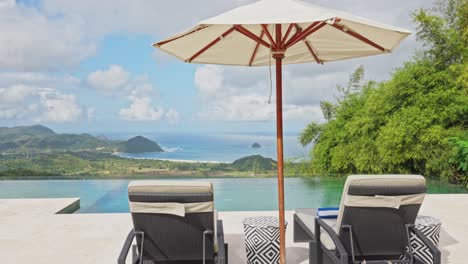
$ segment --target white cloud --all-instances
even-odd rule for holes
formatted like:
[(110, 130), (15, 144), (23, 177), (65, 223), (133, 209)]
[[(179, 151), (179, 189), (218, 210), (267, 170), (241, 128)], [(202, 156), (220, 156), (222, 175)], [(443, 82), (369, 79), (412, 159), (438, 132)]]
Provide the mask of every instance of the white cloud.
[[(199, 117), (205, 119), (227, 121), (268, 121), (275, 120), (276, 116), (276, 109), (275, 98), (272, 98), (272, 102), (268, 103), (265, 96), (254, 94), (245, 94), (241, 95), (231, 95), (210, 103), (208, 107), (198, 114)], [(322, 117), (320, 106), (306, 105), (283, 104), (283, 116), (284, 120), (318, 120)]]
[(56, 122), (58, 123), (76, 121), (82, 117), (83, 109), (79, 104), (75, 95), (62, 93), (52, 88), (45, 88), (26, 85), (15, 85), (5, 88), (0, 88), (0, 119), (5, 120), (44, 122)]
[(42, 92), (41, 95), (42, 103), (45, 108), (44, 112), (37, 119), (38, 122), (46, 121), (47, 122), (59, 122), (57, 123), (75, 121), (82, 117), (83, 111), (82, 107), (78, 103), (75, 95), (71, 94), (62, 94), (55, 91), (49, 92)]
[(225, 69), (219, 66), (209, 65), (205, 65), (197, 68), (195, 72), (195, 84), (201, 93), (201, 94), (209, 96), (215, 94), (221, 87), (224, 77), (223, 73)]
[(203, 19), (251, 1), (241, 0), (200, 0), (196, 1), (174, 0), (164, 2), (149, 0), (83, 0), (79, 1), (69, 0), (43, 0), (43, 9), (50, 14), (62, 14), (66, 16), (74, 15), (78, 14), (92, 26), (92, 30), (100, 33), (115, 32), (121, 32), (142, 33), (152, 35), (158, 34), (167, 35), (175, 33), (184, 30)]
[(166, 112), (165, 117), (167, 120), (169, 124), (177, 124), (179, 123), (181, 118), (179, 112), (174, 109), (171, 108)]
[(29, 97), (37, 95), (37, 88), (29, 86), (23, 85), (16, 85), (6, 88), (0, 88), (0, 101), (1, 103), (6, 105), (11, 104), (20, 103)]
[(322, 119), (322, 113), (320, 107), (315, 105), (305, 105), (307, 106), (299, 105), (285, 105), (283, 108), (283, 116), (284, 120), (318, 120)]
[(97, 70), (89, 74), (87, 78), (87, 82), (89, 86), (98, 90), (111, 91), (117, 89), (122, 88), (128, 83), (130, 74), (122, 66), (118, 65), (111, 65), (108, 69), (104, 70)]
[[(118, 90), (118, 95), (129, 100), (129, 106), (121, 110), (126, 117), (136, 120), (140, 117), (150, 120), (165, 118), (169, 121), (169, 109), (165, 114), (162, 107), (158, 107), (158, 92), (151, 84), (146, 76), (133, 76), (120, 65), (114, 65), (91, 74), (82, 81), (66, 72), (84, 60), (96, 54), (99, 43), (105, 36), (115, 33), (123, 33), (127, 35), (145, 34), (157, 41), (192, 26), (200, 20), (255, 0), (209, 0), (191, 1), (181, 0), (167, 1), (163, 4), (152, 0), (102, 0), (98, 1), (90, 0), (75, 1), (71, 0), (42, 0), (37, 8), (10, 1), (0, 1), (0, 88), (0, 107), (0, 119), (47, 118), (51, 120), (69, 120), (83, 116), (94, 117), (96, 110), (80, 108), (78, 98), (62, 90), (85, 83), (90, 87), (108, 92)], [(321, 66), (313, 64), (289, 65), (284, 68), (284, 103), (285, 119), (301, 119), (308, 121), (321, 118), (317, 112), (319, 100), (332, 100), (336, 84), (345, 82), (350, 71), (360, 64), (364, 64), (368, 78), (380, 80), (388, 77), (391, 70), (410, 58), (414, 48), (418, 46), (412, 34), (393, 54), (332, 63)], [(269, 94), (268, 68), (201, 66), (196, 69), (194, 81), (203, 101), (203, 108), (198, 115), (218, 120), (269, 120), (274, 118), (273, 105), (265, 105)], [(347, 11), (386, 23), (411, 29), (410, 10), (430, 6), (433, 1), (412, 1), (386, 2), (370, 0), (342, 0), (336, 1), (316, 0), (318, 4)], [(69, 114), (47, 113), (45, 100), (39, 91), (44, 87), (53, 87), (55, 96), (49, 95), (49, 103), (55, 109), (63, 109), (63, 104), (71, 104)], [(156, 50), (157, 63), (165, 63), (168, 59)], [(1, 92), (9, 96), (2, 100)], [(210, 6), (210, 8), (198, 8), (201, 6)], [(16, 103), (6, 103), (7, 99)], [(10, 90), (14, 85), (16, 90)]]
[(129, 106), (119, 109), (118, 114), (121, 119), (129, 121), (158, 121), (165, 117), (171, 122), (177, 122), (179, 117), (178, 113), (173, 109), (166, 113), (162, 107), (154, 105), (154, 102), (159, 96), (158, 90), (152, 85), (147, 75), (133, 75), (120, 65), (111, 65), (108, 69), (102, 70), (98, 70), (88, 75), (86, 82), (91, 87), (101, 91), (106, 91), (105, 95), (113, 96), (118, 95), (125, 98), (129, 101)]
[[(275, 87), (273, 82), (271, 104), (268, 103), (270, 91), (270, 78), (268, 69), (262, 68), (231, 67), (211, 66), (202, 66), (197, 68), (194, 81), (199, 90), (203, 104), (203, 109), (197, 114), (200, 118), (212, 120), (233, 121), (267, 121), (274, 120), (276, 115), (275, 96)], [(317, 80), (309, 77), (297, 77), (288, 71), (285, 71), (284, 86), (284, 102), (283, 111), (285, 120), (304, 120), (308, 121), (321, 118), (321, 113), (318, 104), (322, 96), (331, 97), (332, 91), (328, 91), (327, 86), (316, 89), (311, 89), (311, 84), (317, 84)], [(333, 76), (327, 79), (337, 80), (336, 76)], [(314, 94), (314, 90), (323, 92)], [(270, 77), (274, 80), (274, 75)]]
[(72, 16), (59, 16), (51, 17), (34, 8), (30, 8), (23, 5), (17, 4), (12, 1), (7, 4), (0, 6), (0, 52), (0, 69), (16, 70), (19, 71), (53, 69), (63, 69), (63, 67), (70, 67), (95, 54), (96, 48), (96, 41), (87, 34), (85, 25), (82, 20)]
[(216, 100), (209, 103), (207, 107), (203, 111), (199, 113), (199, 116), (203, 118), (207, 118), (211, 120), (234, 121), (264, 121), (274, 119), (275, 109), (274, 104), (268, 104), (264, 97), (262, 97), (256, 94), (245, 94), (243, 95), (232, 95), (224, 97), (220, 100)]
[(90, 107), (89, 108), (88, 107), (86, 112), (87, 120), (89, 121), (94, 121), (96, 117), (96, 108), (94, 107)]
[(164, 111), (162, 107), (155, 107), (153, 104), (153, 100), (157, 95), (157, 91), (149, 81), (147, 76), (136, 76), (127, 84), (124, 90), (128, 93), (127, 98), (130, 102), (129, 107), (120, 109), (119, 112), (119, 116), (123, 119), (129, 121), (156, 121), (160, 120), (164, 115)]
[(160, 120), (164, 113), (163, 109), (153, 107), (151, 99), (147, 98), (131, 97), (130, 99), (131, 103), (129, 107), (121, 109), (119, 112), (120, 117), (125, 120), (132, 121), (155, 121)]
[(8, 72), (0, 72), (0, 87), (5, 87), (14, 85), (19, 83), (29, 85), (41, 86), (45, 86), (60, 87), (64, 89), (75, 88), (79, 87), (81, 80), (73, 75), (67, 74), (60, 74), (40, 72)]

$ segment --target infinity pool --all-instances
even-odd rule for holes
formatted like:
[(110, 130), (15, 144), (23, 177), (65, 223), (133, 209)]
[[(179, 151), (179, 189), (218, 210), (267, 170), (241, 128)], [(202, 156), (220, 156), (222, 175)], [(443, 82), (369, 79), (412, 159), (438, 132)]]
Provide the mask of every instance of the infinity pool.
[[(79, 197), (81, 201), (81, 208), (77, 213), (116, 213), (129, 212), (127, 197), (127, 186), (130, 180), (6, 180), (0, 182), (0, 198), (52, 198)], [(221, 211), (246, 211), (277, 210), (277, 191), (276, 178), (243, 178), (239, 179), (229, 178), (222, 179), (208, 179), (214, 184), (215, 194), (215, 207)], [(335, 206), (339, 204), (344, 181), (343, 179), (327, 178), (312, 178), (308, 179), (296, 178), (286, 178), (285, 183), (285, 205), (286, 209), (309, 207)], [(468, 189), (461, 188), (436, 182), (429, 182), (429, 193), (468, 193)]]

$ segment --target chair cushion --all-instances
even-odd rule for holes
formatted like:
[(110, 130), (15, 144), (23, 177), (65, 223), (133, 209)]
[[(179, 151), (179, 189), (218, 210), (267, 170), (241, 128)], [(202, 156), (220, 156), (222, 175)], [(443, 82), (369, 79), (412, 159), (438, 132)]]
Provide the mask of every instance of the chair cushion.
[(337, 225), (340, 227), (343, 216), (345, 206), (345, 202), (347, 199), (348, 193), (351, 186), (364, 186), (369, 187), (380, 186), (393, 187), (397, 188), (399, 187), (403, 188), (410, 187), (425, 187), (426, 181), (424, 177), (419, 175), (352, 175), (348, 176), (343, 189), (342, 200), (341, 198), (340, 208), (338, 216)]
[(163, 193), (213, 193), (213, 188), (212, 183), (208, 182), (200, 181), (172, 181), (150, 180), (144, 180), (140, 181), (133, 181), (129, 183), (128, 190), (129, 193), (134, 192)]

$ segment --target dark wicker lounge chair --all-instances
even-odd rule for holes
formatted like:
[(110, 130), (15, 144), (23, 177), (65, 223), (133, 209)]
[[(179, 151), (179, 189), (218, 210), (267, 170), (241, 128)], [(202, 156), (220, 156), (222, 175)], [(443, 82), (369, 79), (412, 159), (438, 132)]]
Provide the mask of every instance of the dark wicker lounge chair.
[[(130, 208), (134, 226), (128, 235), (118, 259), (119, 264), (125, 263), (130, 247), (132, 247), (132, 263), (151, 264), (173, 264), (177, 263), (186, 264), (227, 264), (227, 246), (224, 242), (224, 237), (222, 221), (218, 220), (214, 208), (212, 184), (208, 182), (188, 181), (135, 181), (130, 183), (128, 188)], [(135, 239), (137, 244), (132, 245)]]
[(426, 191), (425, 179), (421, 176), (413, 175), (355, 175), (348, 177), (343, 192), (338, 219), (324, 219), (316, 218), (316, 209), (297, 209), (294, 218), (294, 242), (309, 242), (310, 263), (321, 264), (380, 263), (384, 264), (391, 263), (425, 263), (413, 256), (410, 244), (410, 232), (416, 234), (426, 245), (433, 256), (434, 264), (441, 264), (440, 250), (418, 230), (413, 226)]

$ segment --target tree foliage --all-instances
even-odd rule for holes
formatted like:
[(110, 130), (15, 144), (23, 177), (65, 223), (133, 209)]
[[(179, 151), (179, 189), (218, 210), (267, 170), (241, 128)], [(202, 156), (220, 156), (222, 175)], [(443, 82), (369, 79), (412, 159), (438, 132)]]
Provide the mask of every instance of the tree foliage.
[[(312, 123), (304, 130), (299, 140), (303, 144), (315, 143), (312, 153), (312, 166), (317, 172), (333, 174), (338, 173), (416, 173), (440, 178), (444, 180), (466, 185), (467, 181), (466, 160), (466, 149), (468, 118), (468, 67), (467, 63), (468, 1), (462, 0), (447, 0), (438, 2), (435, 8), (430, 10), (421, 9), (413, 13), (414, 20), (417, 25), (417, 37), (424, 45), (424, 49), (416, 53), (413, 60), (406, 63), (392, 74), (390, 80), (381, 83), (364, 82), (364, 70), (361, 66), (350, 77), (349, 84), (338, 87), (338, 94), (335, 104), (322, 108), (327, 124)], [(333, 109), (333, 116), (323, 110)]]

